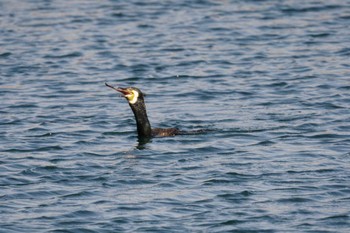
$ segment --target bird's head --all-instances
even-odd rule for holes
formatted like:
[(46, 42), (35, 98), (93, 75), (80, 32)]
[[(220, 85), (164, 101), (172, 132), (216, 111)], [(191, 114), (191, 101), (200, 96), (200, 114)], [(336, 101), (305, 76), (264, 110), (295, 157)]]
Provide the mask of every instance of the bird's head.
[(124, 96), (128, 101), (131, 104), (135, 104), (139, 99), (143, 99), (143, 94), (138, 88), (132, 87), (123, 88), (121, 87), (116, 88), (106, 83), (105, 84), (105, 85), (123, 94), (123, 98)]

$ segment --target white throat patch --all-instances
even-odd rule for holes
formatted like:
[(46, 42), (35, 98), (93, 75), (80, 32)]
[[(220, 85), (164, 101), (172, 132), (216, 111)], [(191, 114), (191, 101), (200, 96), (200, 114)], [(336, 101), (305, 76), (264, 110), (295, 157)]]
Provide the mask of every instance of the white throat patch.
[[(130, 95), (126, 95), (127, 98), (128, 96), (128, 100), (130, 104), (135, 104), (137, 102), (139, 95), (140, 94), (136, 91), (132, 90), (132, 94)], [(129, 99), (129, 96), (133, 98)]]

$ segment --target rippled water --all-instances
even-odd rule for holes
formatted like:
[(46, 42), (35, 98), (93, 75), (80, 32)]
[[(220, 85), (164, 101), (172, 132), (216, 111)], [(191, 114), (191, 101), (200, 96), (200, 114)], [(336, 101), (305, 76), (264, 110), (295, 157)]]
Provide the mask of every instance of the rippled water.
[[(0, 143), (0, 232), (245, 232), (349, 232), (350, 226), (350, 23), (350, 2), (341, 0), (323, 1), (214, 1), (205, 0), (182, 1), (38, 1), (2, 0), (0, 4)], [(155, 139), (143, 146), (138, 146), (133, 115), (126, 101), (104, 85), (104, 81), (123, 86), (135, 85), (144, 91), (151, 123), (156, 127), (178, 127), (184, 130), (209, 129), (207, 133)]]

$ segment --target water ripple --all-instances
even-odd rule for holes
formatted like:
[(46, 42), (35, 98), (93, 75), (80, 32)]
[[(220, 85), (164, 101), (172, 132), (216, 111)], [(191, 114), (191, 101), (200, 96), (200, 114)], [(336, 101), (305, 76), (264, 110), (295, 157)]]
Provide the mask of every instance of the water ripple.
[[(349, 85), (349, 3), (339, 0), (330, 2), (266, 1), (153, 1), (30, 1), (1, 1), (0, 44), (0, 142), (0, 192), (1, 232), (305, 232), (348, 232), (349, 227), (350, 171), (349, 109), (350, 105)], [(186, 130), (204, 130), (202, 134), (153, 139), (145, 145), (138, 144), (133, 115), (125, 99), (104, 86), (104, 81), (120, 86), (137, 86), (146, 93), (147, 112), (153, 127), (176, 127)]]

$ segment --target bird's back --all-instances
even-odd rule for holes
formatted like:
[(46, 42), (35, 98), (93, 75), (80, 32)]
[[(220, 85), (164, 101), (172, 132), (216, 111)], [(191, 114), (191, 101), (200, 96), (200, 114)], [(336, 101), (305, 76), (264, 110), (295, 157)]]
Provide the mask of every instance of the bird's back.
[(164, 128), (166, 129), (160, 128), (156, 128), (152, 129), (152, 136), (155, 137), (163, 137), (174, 136), (180, 133), (179, 129), (175, 128)]

